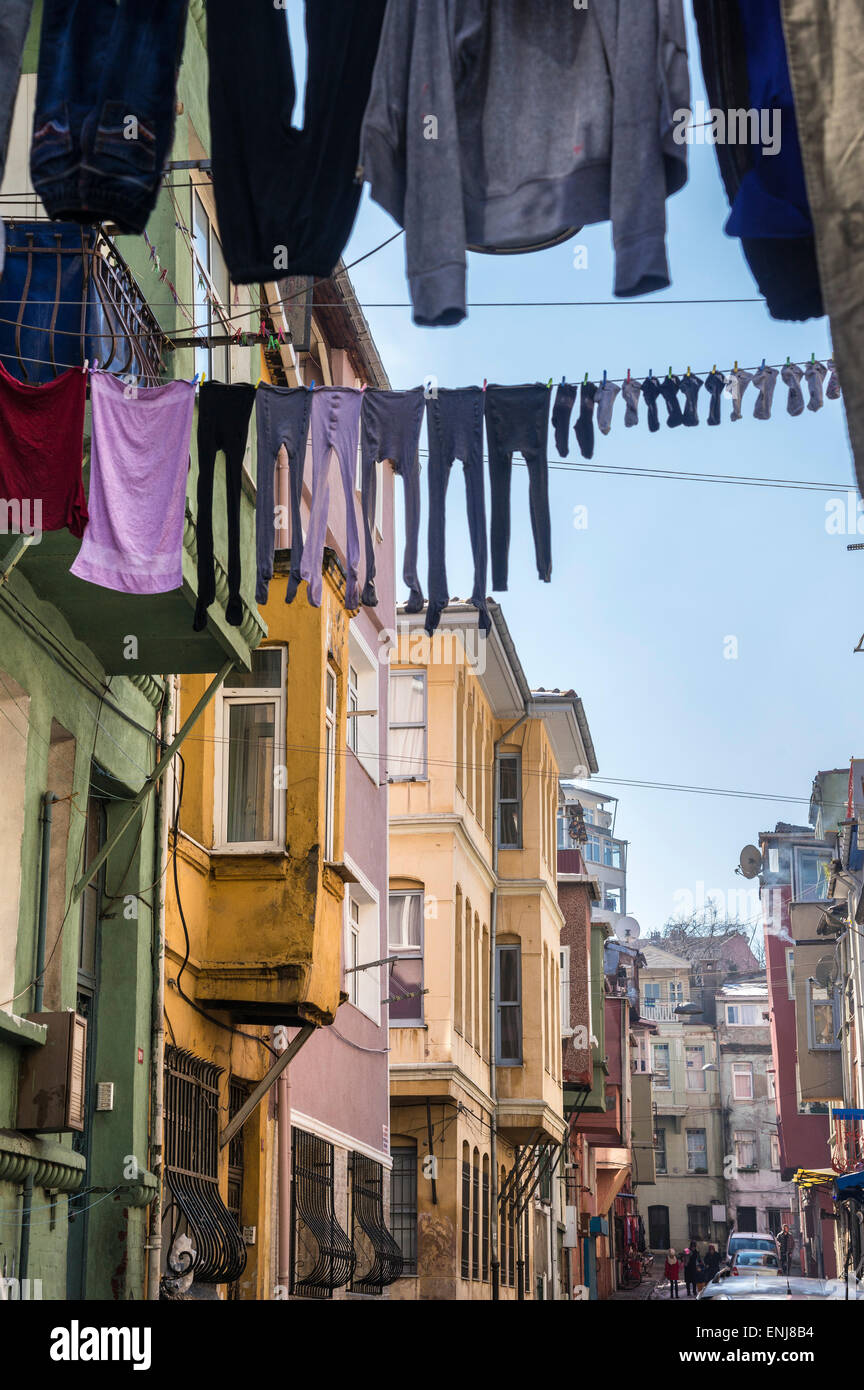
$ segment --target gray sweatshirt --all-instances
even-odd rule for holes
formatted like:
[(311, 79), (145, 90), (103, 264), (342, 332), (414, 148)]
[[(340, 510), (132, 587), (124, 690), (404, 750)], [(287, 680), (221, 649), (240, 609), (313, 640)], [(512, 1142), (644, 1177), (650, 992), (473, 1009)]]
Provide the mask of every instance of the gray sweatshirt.
[(687, 181), (687, 146), (673, 140), (673, 114), (689, 105), (690, 94), (682, 0), (588, 0), (584, 9), (567, 0), (389, 0), (361, 140), (361, 169), (374, 197), (406, 231), (407, 271), (417, 325), (458, 324), (466, 315), (466, 249), (503, 253), (534, 250), (561, 243), (585, 225), (611, 219), (616, 258), (615, 294), (630, 297), (668, 286), (665, 199)]

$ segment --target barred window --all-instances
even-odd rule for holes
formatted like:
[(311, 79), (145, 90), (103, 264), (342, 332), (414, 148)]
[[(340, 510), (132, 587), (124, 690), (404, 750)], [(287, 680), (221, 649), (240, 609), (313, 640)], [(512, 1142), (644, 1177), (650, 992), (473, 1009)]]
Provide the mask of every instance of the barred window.
[(468, 1280), (471, 1274), (470, 1255), (471, 1182), (471, 1168), (469, 1158), (469, 1145), (464, 1142), (463, 1147), (461, 1201), (461, 1276), (463, 1280)]
[(488, 1281), (490, 1273), (490, 1194), (489, 1157), (484, 1155), (482, 1172), (482, 1281)]
[(349, 1283), (353, 1276), (356, 1264), (356, 1255), (350, 1239), (337, 1220), (334, 1199), (334, 1149), (332, 1144), (311, 1133), (292, 1127), (291, 1242), (291, 1294), (312, 1298), (331, 1298), (334, 1290)]
[[(170, 1199), (166, 1201), (163, 1220), (171, 1238), (165, 1243), (167, 1258), (166, 1280), (193, 1273), (196, 1281), (210, 1283), (233, 1282), (244, 1272), (247, 1253), (236, 1218), (223, 1203), (219, 1190), (219, 1079), (223, 1069), (191, 1053), (169, 1045), (165, 1049), (165, 1180)], [(185, 1235), (184, 1248), (176, 1241)]]
[(472, 1249), (472, 1278), (476, 1280), (480, 1279), (480, 1184), (479, 1151), (475, 1148), (473, 1156), (472, 1175), (472, 1235), (471, 1239)]
[(392, 1166), (391, 1179), (391, 1232), (401, 1251), (403, 1262), (402, 1275), (417, 1274), (417, 1154), (415, 1146), (398, 1146), (391, 1149)]
[(380, 1295), (385, 1287), (400, 1277), (403, 1264), (400, 1248), (385, 1224), (383, 1205), (383, 1169), (381, 1164), (357, 1151), (350, 1155), (351, 1191), (351, 1242), (357, 1258), (357, 1264), (350, 1285), (351, 1291), (369, 1294)]

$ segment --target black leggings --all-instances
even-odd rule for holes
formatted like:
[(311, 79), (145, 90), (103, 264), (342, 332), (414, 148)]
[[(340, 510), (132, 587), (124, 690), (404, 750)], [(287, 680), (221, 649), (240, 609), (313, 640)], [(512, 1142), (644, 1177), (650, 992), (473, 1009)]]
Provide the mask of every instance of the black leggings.
[(694, 1276), (692, 1279), (688, 1278), (685, 1279), (687, 1295), (693, 1294), (695, 1296), (697, 1292), (697, 1282)]
[(239, 627), (242, 621), (240, 541), (240, 508), (242, 465), (247, 439), (249, 421), (255, 397), (255, 387), (250, 384), (228, 385), (216, 382), (205, 382), (200, 387), (197, 430), (198, 462), (197, 507), (198, 596), (193, 624), (194, 631), (202, 631), (207, 625), (207, 610), (216, 597), (212, 511), (216, 455), (219, 450), (225, 451), (228, 547), (228, 577), (229, 599), (226, 611), (226, 623)]
[(670, 1279), (670, 1298), (679, 1298), (679, 1282), (677, 1279), (673, 1280)]

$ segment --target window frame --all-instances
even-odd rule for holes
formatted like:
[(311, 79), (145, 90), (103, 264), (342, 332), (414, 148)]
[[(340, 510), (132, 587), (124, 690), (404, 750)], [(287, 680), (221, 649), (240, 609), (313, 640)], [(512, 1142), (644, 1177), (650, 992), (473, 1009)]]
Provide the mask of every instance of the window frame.
[[(841, 1022), (840, 992), (835, 989), (830, 992), (828, 999), (814, 1000), (814, 988), (823, 988), (815, 984), (813, 980), (808, 979), (806, 983), (806, 998), (808, 1051), (829, 1052), (839, 1051), (841, 1046), (838, 1034)], [(830, 1043), (821, 1043), (816, 1041), (815, 1004), (831, 1006), (834, 1041)], [(823, 992), (828, 993), (827, 989)]]
[[(685, 1142), (688, 1173), (699, 1175), (708, 1174), (708, 1168), (707, 1129), (703, 1126), (697, 1126), (685, 1129)], [(694, 1145), (691, 1149), (690, 1136), (701, 1135), (703, 1140), (701, 1149), (697, 1150)], [(692, 1159), (697, 1156), (700, 1151), (704, 1157), (704, 1167), (693, 1167)]]
[[(733, 1147), (736, 1166), (739, 1172), (759, 1171), (760, 1164), (759, 1159), (758, 1131), (754, 1129), (733, 1130)], [(752, 1151), (752, 1162), (746, 1163), (741, 1161), (741, 1152), (746, 1144)]]
[[(389, 678), (390, 688), (390, 705), (388, 709), (388, 779), (391, 783), (410, 782), (424, 782), (429, 780), (428, 763), (428, 685), (427, 670), (416, 667), (391, 670)], [(423, 728), (422, 773), (394, 773), (390, 766), (390, 760), (393, 756), (392, 733), (399, 730)], [(421, 680), (423, 690), (423, 708), (422, 721), (402, 722), (394, 722), (392, 715), (394, 693), (398, 682), (405, 679)]]
[[(707, 1090), (706, 1074), (704, 1070), (707, 1049), (705, 1043), (701, 1044), (685, 1045), (685, 1090), (703, 1093)], [(689, 1053), (699, 1053), (702, 1059), (697, 1068), (691, 1067), (688, 1058)], [(698, 1077), (699, 1084), (691, 1085), (689, 1080), (693, 1076)]]
[[(672, 1090), (672, 1056), (670, 1043), (651, 1043), (651, 1063), (652, 1085), (654, 1090)], [(667, 1062), (666, 1073), (666, 1084), (662, 1084), (657, 1081), (658, 1074), (655, 1059), (658, 1051), (665, 1051)]]
[[(732, 1101), (752, 1101), (754, 1097), (754, 1070), (752, 1062), (733, 1062), (731, 1065)], [(745, 1077), (749, 1083), (749, 1092), (745, 1095), (738, 1094), (736, 1090), (736, 1077)]]
[[(336, 844), (336, 756), (338, 732), (339, 674), (334, 664), (328, 661), (325, 673), (325, 726), (324, 811), (324, 863), (335, 862)], [(331, 703), (331, 689), (333, 698)]]
[[(224, 249), (212, 216), (194, 181), (191, 186), (191, 218), (189, 243), (193, 260), (193, 299), (196, 327), (206, 329), (205, 336), (221, 332), (229, 336), (233, 333), (230, 304), (232, 283)], [(232, 369), (230, 344), (222, 348), (196, 347), (194, 351), (196, 372), (205, 371), (209, 379), (232, 384)], [(213, 278), (214, 241), (217, 247), (228, 278), (228, 304), (224, 303)], [(197, 242), (198, 232), (198, 207), (206, 222), (206, 266), (202, 260)], [(218, 371), (214, 371), (214, 354), (224, 354)], [(206, 283), (206, 291), (201, 291), (198, 282), (199, 274)], [(202, 323), (202, 315), (206, 315), (206, 323)], [(224, 375), (218, 374), (224, 366)]]
[[(668, 1174), (668, 1156), (666, 1138), (666, 1127), (655, 1127), (654, 1135), (655, 1173), (659, 1176)], [(659, 1140), (659, 1136), (662, 1136), (662, 1141)]]
[[(760, 1012), (760, 1005), (751, 1001), (732, 1003), (727, 1002), (725, 1005), (725, 1016), (726, 1025), (732, 1027), (759, 1027), (762, 1021), (758, 1016)], [(737, 1012), (746, 1009), (753, 1009), (757, 1016), (753, 1022), (748, 1022), (730, 1017), (730, 1012), (733, 1011)]]
[[(425, 892), (423, 888), (390, 888), (388, 892), (387, 947), (387, 956), (396, 956), (400, 959), (419, 960), (420, 966), (419, 990), (423, 991), (425, 975)], [(392, 900), (398, 898), (416, 897), (420, 899), (420, 947), (393, 946), (390, 932)], [(421, 991), (414, 1002), (418, 1011), (418, 1016), (410, 1018), (392, 1018), (392, 1003), (388, 1009), (389, 1027), (423, 1027), (425, 1023), (424, 995)], [(388, 995), (392, 994), (392, 983), (388, 989)]]
[[(501, 1067), (516, 1067), (523, 1065), (524, 1049), (523, 988), (522, 975), (521, 944), (515, 943), (496, 944), (495, 977), (496, 1019), (495, 1028), (495, 1065)], [(502, 1052), (502, 1011), (504, 1009), (517, 1009), (519, 1045), (518, 1057), (504, 1058)], [(501, 963), (505, 952), (515, 953), (517, 965), (517, 999), (503, 1003), (501, 997)]]
[(255, 686), (243, 687), (227, 685), (230, 675), (216, 693), (214, 715), (217, 738), (214, 757), (214, 804), (213, 851), (222, 854), (244, 855), (285, 851), (286, 803), (286, 788), (276, 786), (276, 777), (271, 789), (273, 826), (273, 836), (270, 840), (229, 841), (227, 837), (230, 765), (230, 710), (236, 706), (272, 704), (276, 706), (274, 717), (273, 770), (285, 764), (287, 704), (286, 680), (288, 648), (286, 644), (265, 643), (255, 651), (276, 650), (280, 651), (280, 676), (278, 686), (269, 687)]
[[(497, 848), (501, 850), (521, 850), (523, 846), (523, 795), (522, 756), (521, 749), (499, 751), (496, 760), (496, 794), (497, 816), (496, 832)], [(516, 797), (503, 798), (501, 794), (501, 775), (504, 762), (514, 760), (516, 767)], [(516, 843), (504, 843), (502, 839), (502, 815), (504, 807), (516, 807)]]
[(559, 981), (560, 1001), (561, 1035), (567, 1038), (573, 1036), (574, 1030), (571, 1024), (570, 1013), (570, 944), (559, 945), (559, 959), (560, 977)]
[[(389, 1152), (392, 1162), (390, 1189), (390, 1230), (403, 1255), (403, 1269), (400, 1277), (418, 1277), (418, 1152), (416, 1144), (394, 1144)], [(406, 1254), (403, 1238), (407, 1234), (410, 1252)], [(407, 1183), (407, 1201), (404, 1189)]]

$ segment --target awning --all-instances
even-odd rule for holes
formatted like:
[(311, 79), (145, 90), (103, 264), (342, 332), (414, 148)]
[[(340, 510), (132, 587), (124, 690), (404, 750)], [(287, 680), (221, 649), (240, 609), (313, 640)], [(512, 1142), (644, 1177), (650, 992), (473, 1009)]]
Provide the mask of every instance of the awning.
[(832, 1168), (814, 1170), (802, 1169), (797, 1170), (793, 1178), (793, 1182), (800, 1187), (807, 1188), (830, 1186), (835, 1180), (837, 1175)]
[(864, 1188), (864, 1171), (857, 1172), (840, 1175), (836, 1175), (835, 1179), (837, 1192), (841, 1195), (851, 1190)]

